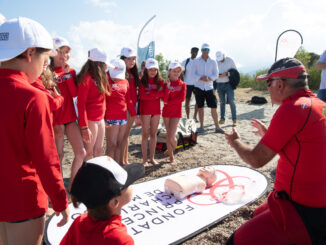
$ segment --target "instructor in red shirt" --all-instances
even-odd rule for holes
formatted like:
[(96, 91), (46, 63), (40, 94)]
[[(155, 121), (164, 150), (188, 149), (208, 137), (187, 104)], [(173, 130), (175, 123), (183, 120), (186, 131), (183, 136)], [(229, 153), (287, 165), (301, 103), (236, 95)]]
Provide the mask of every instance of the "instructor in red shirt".
[(266, 80), (272, 103), (280, 105), (273, 117), (268, 129), (258, 120), (253, 119), (251, 123), (257, 129), (255, 133), (263, 137), (255, 147), (251, 147), (241, 142), (239, 135), (234, 128), (232, 134), (225, 134), (226, 139), (230, 146), (234, 148), (242, 159), (252, 167), (259, 168), (268, 163), (278, 153), (280, 157), (277, 165), (274, 189), (270, 194), (267, 201), (257, 208), (252, 219), (240, 227), (229, 239), (227, 244), (326, 244), (326, 183), (325, 179), (326, 167), (326, 104), (315, 96), (308, 88), (308, 75), (304, 66), (301, 62), (293, 58), (284, 58), (273, 64), (266, 75), (259, 76), (256, 80)]

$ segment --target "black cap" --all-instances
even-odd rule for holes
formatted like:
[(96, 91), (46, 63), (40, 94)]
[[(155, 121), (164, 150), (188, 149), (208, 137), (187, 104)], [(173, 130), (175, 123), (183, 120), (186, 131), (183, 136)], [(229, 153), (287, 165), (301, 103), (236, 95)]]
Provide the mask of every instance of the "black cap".
[(73, 181), (71, 189), (71, 194), (80, 202), (84, 203), (86, 207), (91, 209), (105, 204), (114, 197), (120, 194), (121, 191), (126, 188), (140, 178), (144, 176), (145, 172), (144, 165), (135, 163), (122, 167), (111, 158), (107, 156), (101, 156), (89, 160), (83, 163), (82, 167), (78, 171)]
[(284, 58), (275, 62), (271, 67), (268, 72), (268, 74), (261, 75), (257, 77), (257, 80), (260, 81), (268, 79), (273, 77), (292, 78), (299, 78), (299, 76), (305, 73), (307, 76), (305, 66), (298, 60), (294, 58)]

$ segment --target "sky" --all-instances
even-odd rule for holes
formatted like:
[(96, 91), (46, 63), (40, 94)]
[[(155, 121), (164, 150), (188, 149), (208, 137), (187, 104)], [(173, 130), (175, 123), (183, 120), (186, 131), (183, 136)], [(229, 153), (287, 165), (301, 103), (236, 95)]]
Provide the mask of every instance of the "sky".
[[(275, 50), (277, 37), (285, 30), (294, 29), (301, 33), (303, 40), (303, 46), (307, 51), (321, 54), (326, 48), (326, 0), (320, 0), (201, 0), (166, 0), (162, 1), (152, 0), (30, 0), (0, 0), (0, 13), (9, 19), (21, 16), (33, 19), (41, 23), (53, 37), (58, 36), (65, 37), (69, 41), (72, 48), (70, 65), (78, 70), (86, 61), (88, 49), (97, 47), (103, 49), (110, 59), (116, 58), (122, 47), (130, 47), (136, 49), (139, 32), (143, 26), (152, 16), (156, 15), (153, 25), (156, 54), (161, 53), (165, 59), (182, 61), (190, 56), (191, 47), (196, 46), (200, 48), (203, 43), (207, 43), (211, 46), (210, 57), (215, 59), (215, 52), (220, 50), (233, 59), (241, 72), (249, 73), (270, 67), (275, 58)], [(299, 38), (297, 34), (291, 31), (292, 35), (289, 40)]]

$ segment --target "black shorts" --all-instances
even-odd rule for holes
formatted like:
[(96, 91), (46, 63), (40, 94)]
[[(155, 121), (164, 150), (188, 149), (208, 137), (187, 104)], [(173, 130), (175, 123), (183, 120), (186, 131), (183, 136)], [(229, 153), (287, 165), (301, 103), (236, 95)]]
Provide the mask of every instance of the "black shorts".
[(194, 88), (195, 89), (194, 85), (187, 85), (186, 96), (187, 99), (190, 99), (192, 95), (193, 92), (195, 94)]
[(213, 89), (205, 91), (206, 90), (202, 90), (196, 87), (195, 88), (195, 94), (196, 102), (198, 106), (198, 108), (203, 108), (206, 100), (207, 106), (210, 108), (217, 108), (217, 100)]

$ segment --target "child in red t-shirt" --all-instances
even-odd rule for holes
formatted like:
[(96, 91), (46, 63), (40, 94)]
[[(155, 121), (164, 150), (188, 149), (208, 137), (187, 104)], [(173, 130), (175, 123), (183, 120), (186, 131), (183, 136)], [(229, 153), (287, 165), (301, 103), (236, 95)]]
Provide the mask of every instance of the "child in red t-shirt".
[(54, 130), (56, 146), (60, 161), (62, 163), (64, 156), (64, 134), (66, 134), (74, 153), (74, 158), (72, 163), (70, 183), (68, 189), (69, 190), (73, 179), (77, 171), (81, 165), (86, 155), (86, 153), (78, 125), (76, 121), (77, 117), (73, 99), (77, 99), (77, 87), (75, 83), (76, 75), (75, 70), (71, 68), (67, 62), (69, 61), (71, 48), (69, 43), (65, 38), (57, 37), (53, 39), (55, 47), (57, 51), (57, 55), (53, 57), (50, 57), (50, 68), (56, 75), (56, 82), (60, 92), (64, 99), (63, 105), (54, 112)]
[(26, 244), (41, 245), (43, 236), (45, 220), (45, 214), (48, 208), (49, 199), (57, 215), (62, 214), (62, 220), (56, 225), (61, 226), (66, 224), (69, 216), (68, 201), (60, 169), (60, 163), (56, 152), (48, 99), (44, 93), (30, 85), (41, 75), (53, 48), (52, 38), (42, 25), (28, 18), (21, 17), (4, 22), (0, 26), (0, 60), (1, 64), (0, 71), (0, 153), (1, 157), (0, 166), (0, 191), (1, 195), (0, 210), (0, 244)]
[(146, 62), (143, 77), (141, 78), (141, 82), (139, 90), (140, 100), (140, 112), (142, 124), (142, 153), (143, 163), (146, 167), (149, 165), (147, 161), (147, 150), (148, 138), (150, 138), (150, 162), (154, 165), (160, 165), (154, 158), (155, 151), (157, 140), (157, 131), (159, 123), (161, 112), (160, 105), (160, 101), (164, 94), (163, 87), (163, 82), (158, 68), (158, 62), (154, 59), (150, 58), (146, 60)]
[(123, 168), (111, 158), (106, 156), (102, 156), (86, 161), (79, 170), (73, 182), (71, 190), (73, 205), (78, 208), (79, 203), (84, 203), (87, 208), (87, 212), (76, 218), (59, 245), (87, 245), (91, 244), (102, 245), (110, 244), (115, 245), (130, 245), (134, 244), (134, 240), (127, 232), (126, 226), (121, 221), (121, 213), (122, 207), (131, 201), (132, 197), (132, 189), (131, 184), (138, 179), (144, 176), (145, 173), (143, 165), (135, 163), (127, 165)]
[(176, 134), (177, 129), (180, 118), (182, 118), (182, 103), (185, 99), (186, 93), (186, 84), (179, 78), (181, 74), (182, 70), (182, 66), (177, 62), (172, 62), (169, 66), (168, 72), (170, 77), (166, 80), (164, 90), (165, 93), (163, 99), (164, 103), (163, 112), (162, 114), (167, 133), (166, 141), (167, 147), (167, 152), (170, 158), (171, 165), (177, 165), (173, 155), (173, 152), (177, 145)]
[[(138, 92), (140, 81), (138, 71), (138, 67), (136, 61), (136, 56), (137, 56), (133, 49), (129, 48), (122, 48), (121, 52), (120, 57), (124, 61), (126, 65), (127, 77), (129, 84), (130, 95), (132, 100), (133, 105), (137, 111), (138, 96)], [(127, 112), (127, 121), (126, 128), (123, 140), (122, 141), (122, 148), (121, 155), (122, 163), (124, 164), (128, 164), (128, 155), (129, 135), (133, 124), (135, 121), (136, 126), (140, 126), (141, 122), (138, 116), (131, 116), (129, 110)]]
[(111, 87), (111, 94), (106, 97), (106, 104), (107, 104), (105, 113), (106, 129), (107, 151), (107, 155), (111, 156), (116, 162), (123, 164), (122, 152), (123, 152), (122, 144), (123, 138), (125, 134), (127, 122), (127, 108), (132, 118), (133, 118), (137, 115), (132, 99), (128, 81), (125, 79), (126, 67), (125, 62), (120, 59), (115, 59), (110, 62), (109, 69), (109, 83)]
[(101, 156), (103, 153), (103, 147), (105, 131), (104, 115), (105, 113), (105, 95), (110, 95), (110, 88), (108, 85), (108, 78), (106, 72), (107, 65), (106, 63), (107, 57), (105, 53), (97, 48), (95, 48), (88, 51), (88, 59), (77, 76), (78, 96), (77, 106), (78, 110), (80, 131), (85, 145), (86, 152), (86, 156), (85, 160), (87, 160), (97, 156)]

